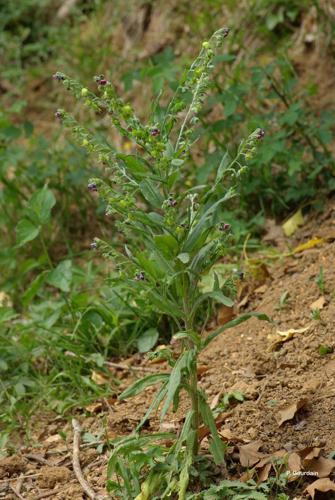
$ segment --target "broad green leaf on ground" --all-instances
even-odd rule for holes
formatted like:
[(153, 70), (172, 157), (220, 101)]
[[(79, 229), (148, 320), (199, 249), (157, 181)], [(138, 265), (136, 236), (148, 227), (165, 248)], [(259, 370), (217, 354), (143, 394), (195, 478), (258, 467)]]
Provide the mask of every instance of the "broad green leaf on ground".
[(156, 328), (151, 328), (147, 330), (138, 338), (137, 345), (139, 352), (143, 353), (148, 351), (153, 348), (156, 343), (158, 339), (159, 333)]
[(72, 279), (72, 262), (69, 260), (65, 260), (58, 265), (55, 269), (51, 271), (47, 278), (47, 283), (57, 288), (58, 288), (64, 292), (69, 292)]
[(24, 245), (28, 242), (33, 240), (38, 236), (40, 229), (40, 228), (27, 219), (23, 219), (17, 224), (16, 229), (16, 237), (17, 245), (20, 247)]
[(49, 218), (50, 220), (51, 211), (56, 202), (55, 197), (50, 189), (44, 188), (35, 193), (30, 200), (28, 204), (28, 209), (32, 214), (32, 215), (37, 222), (42, 225), (48, 222)]

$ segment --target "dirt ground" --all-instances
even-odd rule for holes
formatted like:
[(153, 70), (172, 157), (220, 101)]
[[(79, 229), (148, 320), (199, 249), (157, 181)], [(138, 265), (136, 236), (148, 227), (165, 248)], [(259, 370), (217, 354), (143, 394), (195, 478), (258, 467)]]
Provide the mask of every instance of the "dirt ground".
[[(335, 353), (331, 352), (321, 355), (319, 350), (322, 345), (331, 351), (335, 345), (334, 335), (335, 304), (334, 299), (335, 202), (323, 214), (312, 217), (289, 240), (283, 237), (279, 228), (273, 226), (266, 237), (282, 256), (275, 264), (266, 267), (265, 277), (261, 284), (250, 277), (247, 269), (240, 299), (240, 311), (248, 310), (265, 312), (275, 321), (275, 325), (253, 319), (219, 336), (204, 352), (200, 361), (199, 381), (213, 407), (217, 404), (223, 394), (239, 390), (245, 397), (243, 402), (233, 404), (218, 416), (218, 427), (223, 439), (229, 443), (227, 466), (227, 475), (233, 479), (246, 479), (251, 475), (245, 472), (253, 467), (258, 476), (266, 478), (270, 471), (269, 457), (275, 454), (288, 457), (288, 469), (298, 460), (298, 469), (318, 471), (320, 477), (332, 477), (335, 461), (327, 458), (335, 449), (334, 385), (335, 365)], [(44, 416), (36, 420), (29, 447), (22, 446), (19, 453), (0, 460), (0, 498), (36, 500), (42, 498), (79, 500), (85, 497), (72, 468), (72, 426), (69, 420)], [(114, 398), (97, 402), (87, 408), (86, 414), (77, 415), (85, 431), (100, 436), (100, 440), (126, 434), (132, 431), (143, 415), (154, 393), (155, 388), (150, 388), (136, 398), (121, 402)], [(106, 494), (104, 489), (109, 451), (100, 452), (85, 442), (81, 447), (80, 458), (84, 476), (96, 492)], [(179, 430), (184, 412), (183, 408), (177, 415), (171, 414), (163, 426), (155, 415), (149, 422), (149, 429)], [(135, 374), (114, 369), (112, 374), (121, 380), (120, 392), (134, 380)], [(297, 486), (293, 484), (294, 498), (302, 498), (303, 489), (316, 478), (306, 477)], [(137, 354), (124, 362), (134, 366), (146, 362)], [(322, 266), (324, 275), (324, 290), (316, 281)], [(220, 309), (216, 322), (223, 323), (226, 311)], [(311, 309), (319, 309), (319, 319), (311, 316)], [(165, 366), (150, 365), (152, 370), (165, 370)], [(335, 498), (335, 493), (327, 492), (323, 498)], [(319, 238), (318, 244), (311, 246), (309, 242), (315, 238)], [(295, 248), (299, 250), (292, 255), (284, 257)]]

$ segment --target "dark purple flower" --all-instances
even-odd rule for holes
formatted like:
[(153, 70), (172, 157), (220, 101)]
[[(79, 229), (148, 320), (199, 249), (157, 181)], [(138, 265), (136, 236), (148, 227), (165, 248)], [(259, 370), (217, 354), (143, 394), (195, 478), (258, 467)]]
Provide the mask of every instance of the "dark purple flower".
[(224, 37), (227, 37), (230, 31), (231, 30), (227, 27), (225, 27), (224, 29), (223, 27), (222, 34)]
[(60, 74), (62, 73), (57, 72), (56, 73), (52, 75), (52, 77), (54, 80), (61, 81), (65, 79), (64, 75)]
[(95, 192), (98, 191), (97, 186), (95, 183), (89, 183), (87, 187), (89, 188), (87, 189), (91, 192)]
[(93, 241), (90, 245), (90, 247), (92, 250), (96, 250), (98, 246), (97, 243), (98, 242)]
[(263, 138), (265, 135), (265, 131), (262, 129), (261, 129), (257, 132), (256, 137), (259, 140), (263, 139)]
[(62, 119), (63, 115), (61, 111), (59, 110), (56, 111), (54, 116), (58, 119)]
[(144, 281), (145, 279), (145, 275), (143, 271), (139, 271), (141, 272), (137, 272), (135, 275), (135, 280), (138, 281)]
[(105, 79), (101, 79), (98, 83), (103, 86), (107, 84), (109, 82)]
[(229, 231), (231, 227), (232, 226), (228, 223), (221, 223), (219, 227), (219, 230), (223, 232)]
[(154, 137), (160, 135), (160, 130), (157, 128), (153, 128), (150, 133), (152, 137), (153, 135)]
[(167, 201), (167, 205), (170, 207), (175, 207), (177, 205), (177, 201), (171, 197), (169, 197)]

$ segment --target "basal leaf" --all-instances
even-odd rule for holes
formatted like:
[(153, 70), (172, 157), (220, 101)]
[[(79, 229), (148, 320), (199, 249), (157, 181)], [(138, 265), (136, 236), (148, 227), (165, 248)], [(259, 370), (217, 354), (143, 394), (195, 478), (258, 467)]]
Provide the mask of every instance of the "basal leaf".
[(16, 229), (16, 240), (19, 247), (23, 246), (24, 245), (28, 242), (33, 240), (38, 236), (40, 229), (40, 228), (27, 219), (23, 219), (17, 224)]
[(157, 341), (159, 336), (159, 331), (155, 328), (151, 328), (147, 330), (138, 338), (137, 343), (137, 345), (139, 352), (144, 353), (149, 351), (153, 348)]

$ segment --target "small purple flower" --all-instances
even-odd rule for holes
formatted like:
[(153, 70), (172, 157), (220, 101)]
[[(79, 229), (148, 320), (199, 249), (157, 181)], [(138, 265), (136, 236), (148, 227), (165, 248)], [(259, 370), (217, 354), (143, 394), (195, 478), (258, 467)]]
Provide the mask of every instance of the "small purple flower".
[(137, 272), (135, 275), (135, 280), (138, 281), (144, 281), (145, 279), (145, 275), (143, 271), (139, 271), (141, 272)]
[(154, 137), (160, 135), (160, 130), (157, 128), (153, 128), (150, 133), (150, 135)]
[(55, 119), (56, 118), (60, 120), (62, 119), (63, 115), (63, 113), (59, 110), (58, 109), (55, 113), (54, 117), (55, 115)]
[(89, 183), (87, 187), (89, 188), (87, 189), (91, 192), (95, 192), (98, 191), (97, 186), (95, 183)]
[(98, 242), (93, 241), (90, 245), (90, 247), (92, 250), (96, 250), (98, 246), (97, 243)]
[(256, 137), (259, 140), (263, 139), (265, 135), (265, 131), (262, 129), (261, 129), (257, 132)]
[(231, 226), (229, 223), (221, 223), (219, 227), (219, 230), (222, 232), (226, 232), (230, 230)]
[(62, 73), (57, 72), (56, 73), (52, 75), (52, 77), (54, 80), (61, 81), (65, 79), (64, 75), (60, 74)]
[(109, 82), (105, 79), (101, 79), (98, 83), (100, 84), (98, 85), (104, 86)]
[(176, 207), (177, 203), (177, 201), (171, 197), (169, 197), (167, 201), (167, 205), (170, 207)]

